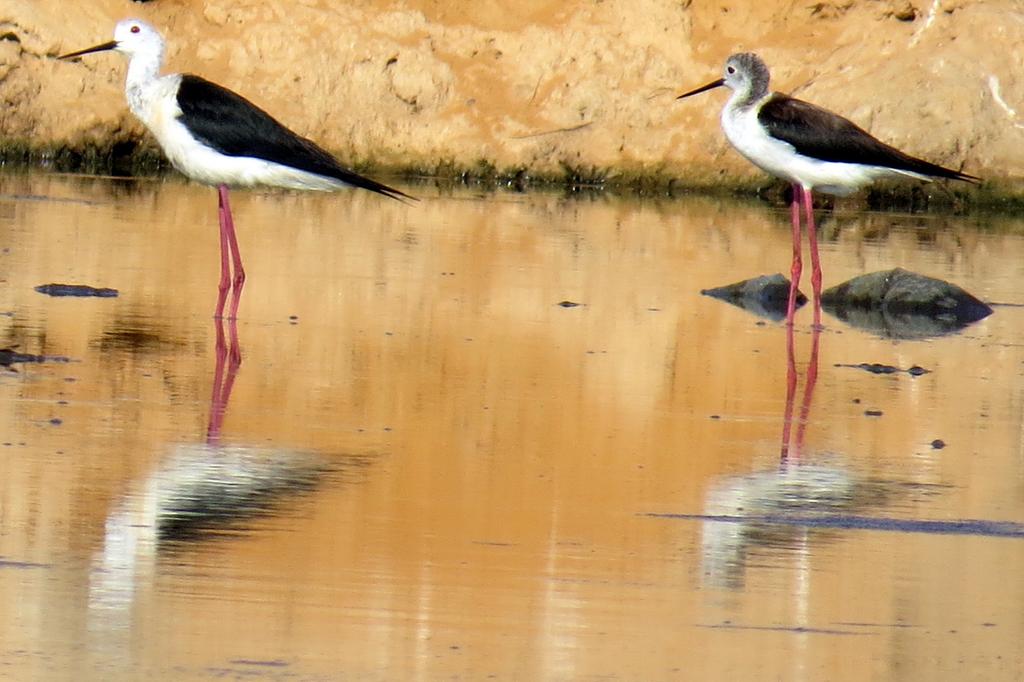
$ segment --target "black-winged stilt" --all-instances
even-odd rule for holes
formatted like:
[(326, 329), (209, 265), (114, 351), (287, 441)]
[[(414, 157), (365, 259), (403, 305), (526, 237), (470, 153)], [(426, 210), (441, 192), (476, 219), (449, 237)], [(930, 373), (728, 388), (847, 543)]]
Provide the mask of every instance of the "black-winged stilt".
[(925, 180), (944, 178), (976, 182), (979, 178), (910, 156), (878, 140), (846, 118), (809, 103), (769, 90), (769, 69), (755, 53), (741, 53), (730, 56), (726, 62), (723, 77), (681, 95), (678, 100), (722, 86), (730, 88), (732, 93), (721, 114), (722, 128), (733, 147), (752, 163), (769, 173), (792, 183), (793, 198), (791, 208), (793, 243), (792, 277), (787, 310), (787, 324), (792, 325), (797, 292), (802, 269), (800, 225), (802, 204), (806, 218), (812, 265), (812, 285), (815, 299), (814, 324), (820, 326), (821, 271), (813, 216), (812, 189), (835, 195), (845, 195), (878, 178), (904, 176)]
[[(260, 185), (303, 190), (334, 190), (346, 187), (360, 187), (394, 199), (415, 199), (403, 192), (360, 175), (342, 166), (333, 156), (313, 142), (294, 133), (245, 98), (221, 86), (191, 74), (160, 75), (165, 43), (153, 26), (132, 18), (117, 23), (112, 41), (58, 57), (64, 59), (112, 49), (129, 57), (125, 92), (130, 110), (152, 133), (174, 167), (193, 180), (218, 187), (221, 253), (221, 276), (215, 317), (222, 317), (228, 289), (234, 292), (228, 318), (235, 319), (245, 278), (228, 198), (228, 187)], [(229, 256), (235, 270), (231, 275)]]

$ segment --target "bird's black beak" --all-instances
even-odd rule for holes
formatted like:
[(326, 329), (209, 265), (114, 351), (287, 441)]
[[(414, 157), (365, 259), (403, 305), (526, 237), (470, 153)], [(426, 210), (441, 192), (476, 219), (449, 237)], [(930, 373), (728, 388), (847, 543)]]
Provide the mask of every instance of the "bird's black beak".
[(58, 59), (62, 60), (69, 59), (91, 53), (115, 49), (118, 45), (117, 41), (113, 40), (93, 47), (70, 53), (59, 56)]
[(678, 96), (677, 99), (681, 99), (707, 91), (725, 85), (725, 78), (720, 78), (714, 81)]

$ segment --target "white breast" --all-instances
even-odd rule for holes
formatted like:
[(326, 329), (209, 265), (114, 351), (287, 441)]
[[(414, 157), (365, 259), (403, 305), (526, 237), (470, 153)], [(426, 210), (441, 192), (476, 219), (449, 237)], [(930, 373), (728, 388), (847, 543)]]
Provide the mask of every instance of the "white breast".
[(147, 92), (128, 90), (129, 106), (154, 136), (172, 165), (189, 178), (205, 184), (216, 185), (247, 186), (262, 185), (304, 190), (335, 190), (347, 185), (334, 179), (299, 170), (280, 164), (252, 157), (228, 156), (220, 153), (193, 137), (180, 119), (182, 112), (177, 103), (177, 92), (182, 77), (176, 74), (155, 79), (146, 85)]
[(725, 135), (735, 149), (753, 164), (775, 176), (810, 189), (837, 195), (849, 194), (878, 178), (905, 175), (925, 179), (919, 175), (883, 167), (825, 161), (798, 154), (792, 145), (769, 136), (757, 119), (760, 102), (744, 108), (733, 107), (731, 101), (722, 111), (721, 122)]

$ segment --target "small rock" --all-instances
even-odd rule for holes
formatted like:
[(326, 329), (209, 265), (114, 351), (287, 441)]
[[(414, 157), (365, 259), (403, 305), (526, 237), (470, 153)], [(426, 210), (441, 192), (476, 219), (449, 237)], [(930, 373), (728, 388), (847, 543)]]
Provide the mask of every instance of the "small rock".
[(897, 268), (863, 275), (826, 290), (822, 295), (822, 305), (827, 311), (854, 326), (870, 330), (891, 338), (922, 338), (950, 333), (992, 314), (992, 308), (954, 284)]
[[(777, 273), (773, 275), (765, 275), (710, 289), (702, 289), (700, 293), (729, 303), (760, 316), (775, 320), (783, 319), (787, 311), (790, 281), (781, 274)], [(796, 302), (797, 308), (807, 303), (807, 297), (798, 291)]]
[(917, 16), (917, 9), (909, 2), (905, 1), (893, 7), (892, 16), (899, 21), (907, 22), (911, 22), (915, 20)]

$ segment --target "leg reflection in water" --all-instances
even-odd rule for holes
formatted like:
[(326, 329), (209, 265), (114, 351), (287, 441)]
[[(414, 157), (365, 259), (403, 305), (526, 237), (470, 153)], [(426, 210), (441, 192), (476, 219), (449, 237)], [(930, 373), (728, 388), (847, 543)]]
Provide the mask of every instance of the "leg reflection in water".
[(817, 377), (819, 345), (821, 328), (820, 324), (814, 324), (811, 329), (811, 351), (805, 374), (804, 389), (797, 424), (796, 436), (791, 448), (791, 441), (794, 405), (798, 378), (796, 365), (794, 331), (793, 325), (786, 325), (787, 343), (787, 388), (780, 457), (783, 464), (788, 463), (791, 453), (795, 459), (799, 460), (803, 445), (804, 437)]
[(214, 319), (216, 331), (216, 358), (206, 442), (212, 446), (219, 442), (221, 429), (236, 376), (242, 360), (236, 321), (233, 317), (227, 320), (228, 328), (227, 343), (224, 331), (225, 320), (218, 318)]

